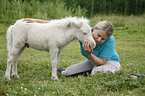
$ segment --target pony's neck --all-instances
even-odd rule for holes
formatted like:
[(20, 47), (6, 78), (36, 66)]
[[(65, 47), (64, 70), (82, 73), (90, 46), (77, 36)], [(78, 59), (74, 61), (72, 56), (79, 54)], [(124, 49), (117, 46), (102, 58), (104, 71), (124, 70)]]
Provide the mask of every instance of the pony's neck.
[(77, 38), (76, 34), (74, 30), (70, 31), (67, 31), (69, 32), (65, 34), (65, 40), (66, 44), (70, 44), (69, 43)]

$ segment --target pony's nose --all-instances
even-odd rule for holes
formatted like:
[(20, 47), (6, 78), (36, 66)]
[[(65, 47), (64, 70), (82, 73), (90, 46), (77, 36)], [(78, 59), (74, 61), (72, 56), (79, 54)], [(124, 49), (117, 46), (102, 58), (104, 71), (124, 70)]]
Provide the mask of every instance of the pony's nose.
[(94, 49), (96, 45), (96, 44), (94, 41), (93, 46)]
[(95, 48), (95, 45), (97, 44), (93, 43), (91, 45), (92, 48)]

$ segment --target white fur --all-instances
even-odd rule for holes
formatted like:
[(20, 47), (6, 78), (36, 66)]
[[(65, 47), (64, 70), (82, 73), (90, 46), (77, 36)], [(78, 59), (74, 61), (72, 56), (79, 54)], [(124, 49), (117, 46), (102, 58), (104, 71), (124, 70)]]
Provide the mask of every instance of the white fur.
[(52, 20), (48, 23), (25, 23), (27, 22), (22, 20), (24, 19), (18, 20), (17, 20), (15, 24), (10, 26), (8, 29), (7, 34), (7, 47), (8, 51), (7, 66), (5, 77), (10, 80), (10, 76), (11, 64), (13, 64), (12, 75), (14, 75), (17, 77), (19, 77), (17, 73), (17, 62), (20, 56), (23, 52), (26, 47), (28, 46), (35, 49), (49, 51), (52, 64), (52, 77), (51, 77), (53, 80), (58, 79), (57, 74), (57, 65), (59, 62), (59, 55), (62, 49), (69, 43), (75, 39), (77, 39), (82, 42), (87, 41), (91, 44), (89, 45), (93, 47), (95, 46), (95, 42), (91, 34), (91, 29), (89, 25), (87, 24), (89, 20), (82, 18), (72, 17), (69, 17), (65, 18), (57, 20)]

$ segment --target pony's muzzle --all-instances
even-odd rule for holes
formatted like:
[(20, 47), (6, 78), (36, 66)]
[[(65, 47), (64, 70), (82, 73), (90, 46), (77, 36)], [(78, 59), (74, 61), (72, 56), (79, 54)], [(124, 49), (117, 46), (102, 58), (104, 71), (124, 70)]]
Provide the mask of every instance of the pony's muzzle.
[(90, 48), (95, 48), (96, 43), (92, 43), (88, 46), (90, 46)]

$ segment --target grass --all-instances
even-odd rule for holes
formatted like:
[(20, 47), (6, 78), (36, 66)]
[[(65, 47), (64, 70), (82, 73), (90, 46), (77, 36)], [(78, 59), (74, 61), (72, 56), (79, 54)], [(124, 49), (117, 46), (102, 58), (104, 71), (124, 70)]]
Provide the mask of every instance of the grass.
[[(98, 72), (95, 76), (90, 76), (90, 75), (86, 77), (82, 76), (71, 78), (73, 77), (65, 77), (58, 73), (59, 81), (55, 81), (51, 80), (51, 65), (49, 53), (42, 51), (38, 51), (30, 48), (25, 50), (18, 62), (18, 72), (20, 79), (15, 78), (11, 76), (11, 82), (3, 78), (6, 68), (7, 57), (6, 42), (6, 36), (5, 38), (7, 27), (10, 26), (5, 23), (0, 23), (0, 58), (0, 91), (4, 91), (6, 95), (13, 96), (35, 96), (33, 95), (40, 96), (63, 96), (61, 95), (68, 96), (99, 96), (105, 96), (103, 95), (112, 96), (143, 96), (145, 93), (145, 78), (140, 78), (134, 79), (130, 77), (130, 74), (145, 74), (145, 65), (144, 67), (145, 61), (145, 23), (145, 15), (137, 17), (133, 16), (129, 16), (127, 17), (114, 15), (108, 16), (99, 16), (90, 18), (90, 25), (93, 26), (98, 22), (102, 20), (107, 20), (113, 23), (115, 28), (114, 35), (116, 42), (116, 49), (120, 57), (121, 68), (122, 67), (121, 71), (114, 74), (110, 73), (104, 73)], [(66, 67), (80, 62), (86, 60), (80, 53), (79, 44), (77, 40), (76, 40), (71, 43), (61, 52), (60, 63), (57, 67)]]

